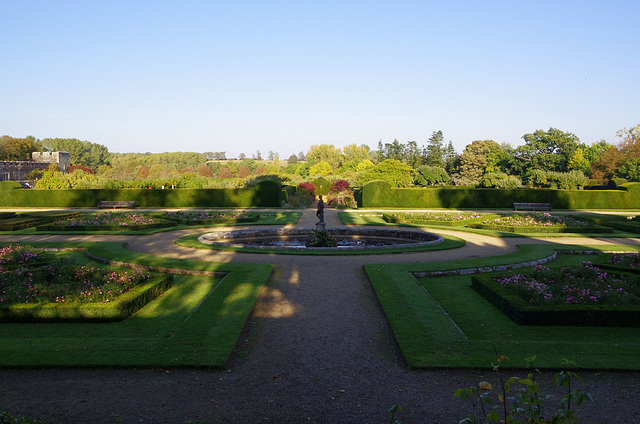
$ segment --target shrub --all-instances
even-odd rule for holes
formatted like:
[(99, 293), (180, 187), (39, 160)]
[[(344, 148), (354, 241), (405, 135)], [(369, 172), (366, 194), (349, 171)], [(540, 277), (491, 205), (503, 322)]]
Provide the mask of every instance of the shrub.
[(499, 182), (507, 178), (509, 176), (505, 173), (501, 172), (487, 172), (482, 178), (480, 183), (480, 187), (491, 188), (495, 188)]
[(608, 181), (608, 187), (612, 189), (616, 189), (622, 185), (625, 184), (629, 183), (628, 182), (625, 178), (614, 178)]
[(506, 176), (508, 177), (497, 182), (496, 187), (498, 189), (510, 189), (508, 190), (516, 189), (522, 187), (522, 182), (520, 178), (516, 176)]
[(630, 158), (624, 162), (620, 165), (616, 172), (617, 175), (629, 181), (636, 182), (640, 182), (640, 159), (636, 158)]
[[(565, 370), (559, 372), (554, 375), (554, 384), (560, 388), (566, 388), (567, 393), (563, 396), (551, 410), (545, 410), (545, 402), (553, 397), (543, 396), (540, 387), (535, 378), (537, 371), (533, 366), (535, 356), (525, 359), (531, 371), (526, 378), (511, 377), (506, 379), (501, 369), (501, 364), (510, 359), (505, 356), (496, 355), (497, 364), (493, 364), (493, 370), (498, 376), (499, 385), (495, 389), (491, 383), (484, 381), (470, 387), (456, 390), (454, 396), (459, 397), (463, 400), (471, 399), (480, 405), (481, 418), (472, 414), (459, 422), (469, 424), (483, 422), (546, 424), (544, 423), (567, 424), (577, 422), (574, 408), (587, 401), (593, 401), (590, 393), (572, 388), (572, 379), (579, 379), (578, 374)], [(563, 367), (570, 365), (571, 361), (563, 360)], [(516, 393), (512, 394), (513, 389)]]
[(543, 170), (535, 169), (528, 173), (526, 177), (529, 188), (530, 187), (538, 188), (547, 187), (549, 183), (548, 178), (547, 172)]
[(415, 181), (417, 184), (425, 186), (430, 185), (436, 185), (445, 184), (449, 182), (450, 178), (446, 171), (443, 167), (424, 165), (418, 167), (415, 171)]
[(395, 159), (387, 159), (373, 167), (367, 169), (360, 174), (359, 181), (361, 185), (376, 180), (380, 180), (388, 182), (392, 188), (407, 187), (412, 186), (414, 172), (413, 168)]
[(315, 195), (316, 188), (314, 184), (309, 182), (303, 182), (299, 186), (298, 185), (299, 189), (307, 191), (310, 195)]
[(330, 193), (338, 193), (349, 190), (349, 183), (345, 180), (339, 179), (341, 180), (337, 180), (332, 184), (330, 189)]

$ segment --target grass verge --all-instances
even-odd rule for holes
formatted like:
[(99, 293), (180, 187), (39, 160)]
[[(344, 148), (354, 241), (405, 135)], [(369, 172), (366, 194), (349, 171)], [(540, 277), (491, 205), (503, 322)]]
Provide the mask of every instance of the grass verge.
[[(222, 367), (230, 356), (248, 316), (272, 270), (271, 265), (237, 264), (226, 264), (198, 261), (160, 258), (156, 256), (128, 251), (117, 243), (92, 243), (88, 248), (93, 255), (114, 261), (152, 267), (160, 267), (210, 272), (214, 276), (188, 275), (175, 275), (173, 287), (122, 322), (97, 324), (89, 323), (67, 324), (0, 324), (0, 367), (42, 367), (51, 366), (74, 367), (104, 366), (111, 367)], [(86, 247), (86, 243), (65, 243), (66, 247)], [(48, 247), (49, 243), (28, 243), (36, 247)]]
[[(420, 264), (380, 264), (366, 265), (365, 269), (407, 363), (412, 368), (448, 367), (475, 368), (491, 367), (490, 360), (495, 357), (495, 351), (512, 358), (520, 358), (536, 355), (538, 368), (555, 368), (565, 358), (574, 361), (581, 369), (624, 370), (640, 370), (640, 328), (607, 327), (605, 332), (601, 327), (562, 327), (518, 326), (473, 290), (470, 276), (460, 276), (416, 279), (412, 273), (496, 266), (532, 261), (551, 255), (554, 246), (522, 245), (517, 252), (500, 256), (462, 261)], [(581, 256), (563, 255), (548, 265), (558, 266), (585, 259)], [(596, 246), (555, 246), (556, 250), (601, 250)], [(606, 250), (639, 250), (633, 246), (607, 246)]]
[(378, 248), (366, 250), (322, 250), (321, 248), (307, 249), (271, 249), (247, 248), (232, 246), (211, 245), (198, 242), (199, 234), (182, 236), (175, 243), (180, 246), (197, 249), (229, 251), (241, 251), (245, 253), (275, 254), (305, 256), (319, 256), (317, 255), (329, 256), (385, 254), (413, 252), (418, 252), (442, 250), (453, 249), (463, 247), (466, 243), (464, 240), (454, 236), (442, 235), (444, 242), (435, 245), (395, 248)]

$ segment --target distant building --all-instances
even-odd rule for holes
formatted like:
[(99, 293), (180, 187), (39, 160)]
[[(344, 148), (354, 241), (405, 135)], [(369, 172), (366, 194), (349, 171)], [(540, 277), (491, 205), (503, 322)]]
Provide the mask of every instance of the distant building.
[(27, 179), (26, 175), (30, 172), (36, 169), (46, 170), (50, 164), (57, 164), (61, 172), (66, 173), (70, 166), (70, 155), (66, 152), (32, 152), (32, 160), (14, 161), (0, 161), (0, 181), (22, 181)]

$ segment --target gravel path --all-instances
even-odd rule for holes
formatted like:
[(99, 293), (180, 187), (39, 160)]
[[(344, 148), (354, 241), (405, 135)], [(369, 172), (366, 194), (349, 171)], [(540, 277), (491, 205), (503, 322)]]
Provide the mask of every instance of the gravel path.
[[(452, 395), (454, 390), (492, 377), (490, 372), (469, 370), (407, 370), (386, 321), (362, 268), (364, 263), (423, 262), (495, 255), (512, 251), (521, 243), (545, 243), (550, 241), (518, 238), (502, 239), (455, 233), (467, 240), (467, 247), (451, 251), (365, 256), (320, 257), (244, 254), (186, 249), (173, 245), (173, 240), (182, 234), (201, 230), (186, 230), (129, 239), (129, 249), (167, 256), (229, 262), (271, 263), (276, 270), (247, 325), (246, 330), (228, 367), (223, 371), (183, 370), (104, 370), (80, 369), (0, 370), (0, 408), (32, 417), (41, 417), (60, 423), (170, 423), (197, 422), (220, 423), (232, 422), (247, 423), (387, 423), (387, 410), (394, 404), (402, 405), (403, 411), (396, 416), (408, 423), (456, 423), (471, 410)], [(583, 373), (583, 387), (592, 391), (597, 402), (584, 408), (580, 416), (585, 423), (628, 423), (640, 421), (640, 373)], [(638, 240), (553, 239), (552, 242), (586, 243), (640, 244)], [(311, 228), (315, 221), (312, 210), (307, 210), (298, 225)], [(327, 227), (340, 226), (336, 212), (327, 210)]]

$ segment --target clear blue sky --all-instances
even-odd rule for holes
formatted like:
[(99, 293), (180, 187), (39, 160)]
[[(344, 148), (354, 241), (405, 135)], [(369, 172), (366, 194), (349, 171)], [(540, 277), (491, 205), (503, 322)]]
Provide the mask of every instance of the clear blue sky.
[(575, 134), (587, 145), (602, 139), (617, 144), (616, 131), (640, 123), (640, 1), (578, 1), (402, 1), (305, 1), (259, 1), (1, 0), (2, 27), (0, 35), (0, 135), (75, 138), (106, 145), (111, 152), (226, 151), (228, 157), (272, 150), (285, 159), (316, 144), (366, 144), (375, 149), (379, 140), (425, 143), (434, 131), (442, 130), (446, 141), (452, 140), (459, 153), (474, 140), (487, 139), (519, 145), (523, 134), (552, 127)]

